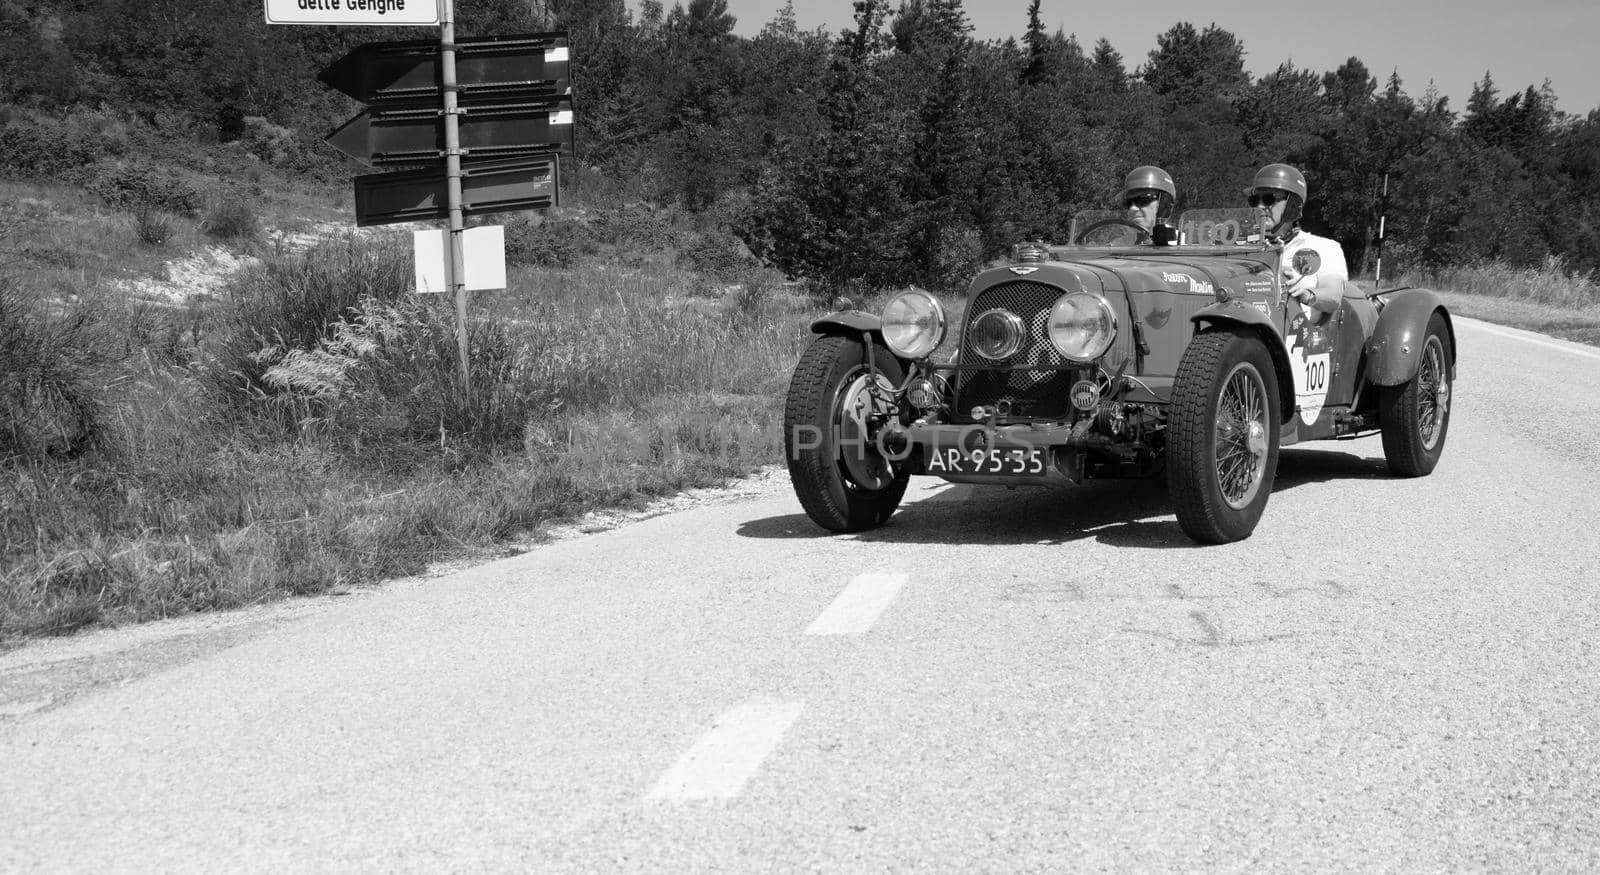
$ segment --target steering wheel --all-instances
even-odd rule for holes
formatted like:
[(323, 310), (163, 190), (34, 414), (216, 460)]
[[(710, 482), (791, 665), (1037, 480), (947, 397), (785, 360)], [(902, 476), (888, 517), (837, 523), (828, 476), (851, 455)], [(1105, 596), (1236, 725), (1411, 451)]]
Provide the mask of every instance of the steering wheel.
[(1079, 245), (1084, 244), (1087, 237), (1093, 232), (1104, 227), (1119, 225), (1134, 230), (1137, 235), (1134, 245), (1151, 240), (1151, 233), (1139, 225), (1127, 219), (1119, 218), (1106, 218), (1091, 224), (1078, 234), (1073, 243)]

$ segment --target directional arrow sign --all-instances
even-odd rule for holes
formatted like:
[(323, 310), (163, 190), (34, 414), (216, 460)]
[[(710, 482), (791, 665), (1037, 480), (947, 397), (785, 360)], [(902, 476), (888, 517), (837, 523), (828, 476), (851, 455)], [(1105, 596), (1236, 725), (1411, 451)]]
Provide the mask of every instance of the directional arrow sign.
[[(459, 142), (465, 161), (555, 152), (572, 155), (574, 147), (573, 115), (569, 96), (528, 102), (465, 103), (459, 106), (458, 120)], [(395, 166), (431, 161), (441, 156), (445, 148), (444, 117), (439, 107), (428, 105), (382, 105), (366, 109), (325, 138), (329, 143), (359, 161), (374, 166)]]
[[(462, 169), (462, 215), (472, 215), (512, 211), (544, 209), (557, 204), (559, 160), (555, 154), (474, 164)], [(441, 165), (424, 169), (357, 176), (354, 183), (357, 226), (367, 226), (444, 218), (448, 216), (447, 181)]]
[[(567, 36), (564, 31), (458, 39), (455, 44), (457, 85), (463, 100), (485, 95), (555, 96), (567, 93), (570, 81)], [(400, 100), (435, 99), (440, 92), (439, 42), (419, 39), (415, 41), (369, 43), (356, 48), (320, 72), (318, 80), (364, 103)]]

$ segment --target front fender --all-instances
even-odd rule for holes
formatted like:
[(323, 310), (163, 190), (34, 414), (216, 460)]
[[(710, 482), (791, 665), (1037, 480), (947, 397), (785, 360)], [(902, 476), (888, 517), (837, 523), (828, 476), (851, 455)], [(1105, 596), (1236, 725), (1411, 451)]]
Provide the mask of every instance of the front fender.
[(872, 333), (875, 339), (882, 340), (882, 327), (881, 318), (876, 314), (859, 310), (848, 310), (828, 314), (813, 321), (809, 327), (812, 332), (818, 334), (844, 333), (855, 337), (864, 331)]
[(1442, 313), (1449, 337), (1452, 369), (1457, 351), (1452, 321), (1439, 296), (1427, 289), (1409, 289), (1390, 293), (1373, 332), (1364, 345), (1367, 362), (1367, 381), (1378, 386), (1391, 386), (1404, 384), (1415, 376), (1419, 366), (1421, 350), (1429, 322), (1434, 312)]
[(1198, 331), (1215, 326), (1238, 326), (1256, 333), (1267, 348), (1274, 364), (1280, 396), (1280, 414), (1285, 422), (1295, 414), (1295, 385), (1287, 350), (1278, 328), (1268, 314), (1245, 302), (1231, 300), (1209, 304), (1190, 317)]
[[(858, 310), (849, 310), (828, 314), (813, 321), (810, 325), (810, 329), (814, 334), (823, 335), (835, 334), (859, 340), (864, 332), (869, 334), (875, 343), (888, 347), (883, 338), (881, 318), (876, 314)], [(890, 354), (898, 361), (904, 371), (909, 369), (913, 361), (894, 354), (891, 349)]]

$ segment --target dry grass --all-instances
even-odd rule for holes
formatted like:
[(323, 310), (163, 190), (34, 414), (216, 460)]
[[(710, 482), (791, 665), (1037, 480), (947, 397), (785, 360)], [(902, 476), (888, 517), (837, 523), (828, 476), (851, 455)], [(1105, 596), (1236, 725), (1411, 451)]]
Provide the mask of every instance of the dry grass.
[(1443, 294), (1452, 312), (1468, 317), (1538, 332), (1579, 342), (1600, 345), (1600, 285), (1592, 274), (1569, 271), (1560, 257), (1551, 257), (1539, 268), (1514, 268), (1498, 263), (1446, 269), (1432, 273), (1413, 272), (1403, 275), (1399, 283), (1437, 289)]
[[(71, 454), (14, 451), (0, 468), (0, 641), (252, 603), (416, 572), (435, 560), (496, 554), (510, 538), (566, 517), (745, 474), (780, 460), (781, 395), (815, 310), (793, 299), (723, 287), (676, 269), (539, 271), (513, 274), (510, 290), (473, 296), (474, 392), (464, 397), (456, 384), (449, 302), (407, 295), (384, 243), (345, 241), (305, 255), (270, 257), (208, 311), (122, 311), (108, 323), (123, 327), (116, 373), (96, 373), (68, 386), (96, 404), (95, 437)], [(226, 351), (256, 354), (266, 364), (251, 376), (228, 371)], [(272, 379), (271, 361), (289, 369), (321, 367), (322, 380)], [(87, 294), (49, 316), (57, 321), (109, 303)], [(297, 291), (264, 308), (259, 294), (269, 280)], [(311, 322), (330, 319), (333, 327), (287, 339)]]

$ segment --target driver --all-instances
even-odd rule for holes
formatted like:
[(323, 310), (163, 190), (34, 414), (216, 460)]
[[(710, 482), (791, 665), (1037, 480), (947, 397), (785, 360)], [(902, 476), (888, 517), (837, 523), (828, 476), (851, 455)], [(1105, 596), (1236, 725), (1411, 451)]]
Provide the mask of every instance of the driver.
[(1157, 222), (1170, 217), (1176, 196), (1176, 188), (1172, 176), (1161, 168), (1147, 165), (1135, 168), (1127, 176), (1119, 200), (1127, 212), (1127, 220), (1151, 234)]
[[(1288, 164), (1276, 163), (1263, 167), (1256, 173), (1251, 186), (1245, 190), (1250, 207), (1257, 211), (1259, 222), (1269, 239), (1282, 244), (1283, 248), (1280, 260), (1283, 284), (1289, 297), (1322, 313), (1330, 313), (1339, 309), (1348, 270), (1342, 248), (1337, 241), (1312, 234), (1300, 228), (1299, 222), (1308, 191), (1304, 174)], [(1297, 254), (1306, 250), (1316, 253), (1316, 259), (1296, 258)], [(1308, 270), (1302, 270), (1309, 261), (1321, 262)]]

